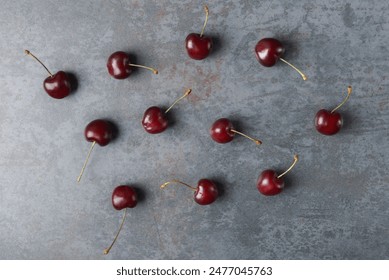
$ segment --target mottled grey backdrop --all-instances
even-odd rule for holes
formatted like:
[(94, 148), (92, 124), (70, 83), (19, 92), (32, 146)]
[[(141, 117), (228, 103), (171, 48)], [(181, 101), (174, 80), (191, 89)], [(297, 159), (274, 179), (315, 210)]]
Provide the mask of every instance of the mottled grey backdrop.
[[(184, 39), (189, 32), (199, 32), (204, 18), (201, 1), (2, 1), (0, 12), (1, 55), (0, 70), (0, 259), (389, 259), (388, 223), (389, 151), (388, 42), (388, 1), (242, 1), (209, 1), (210, 16), (206, 33), (214, 37), (215, 49), (211, 56), (202, 62), (189, 59), (184, 48)], [(85, 141), (83, 131), (87, 123), (96, 118), (106, 118), (116, 123), (120, 131), (117, 140), (103, 148), (96, 146), (81, 183), (75, 183), (90, 144)], [(63, 100), (52, 99), (43, 91), (42, 82), (46, 75), (41, 66), (22, 53), (25, 47), (39, 56), (52, 71), (65, 70), (77, 77), (78, 86), (74, 94)], [(260, 67), (252, 51), (258, 40), (268, 36), (279, 38), (286, 46), (285, 58), (304, 70), (310, 79), (304, 83), (296, 72), (281, 63), (272, 68)], [(101, 252), (112, 240), (123, 214), (113, 209), (110, 199), (113, 188), (120, 184), (134, 184), (141, 192), (141, 201), (130, 213), (121, 235), (108, 257)], [(170, 112), (175, 124), (159, 136), (147, 134), (139, 124), (145, 109), (153, 105), (168, 106), (187, 87), (193, 87), (193, 94)], [(321, 108), (331, 109), (343, 99), (349, 83), (355, 92), (341, 111), (346, 121), (343, 130), (333, 138), (319, 135), (313, 127), (314, 114)], [(164, 190), (158, 189), (161, 183), (174, 177), (194, 185), (202, 177), (216, 179), (223, 194), (213, 205), (205, 207), (196, 205), (188, 188), (173, 185)], [(139, 69), (127, 80), (115, 80), (108, 75), (105, 64), (109, 55), (118, 49), (131, 53), (138, 63), (154, 66), (160, 70), (159, 76)], [(256, 179), (264, 168), (283, 170), (291, 164), (293, 153), (298, 153), (301, 160), (287, 177), (285, 192), (275, 197), (262, 197), (256, 189)], [(263, 140), (261, 148), (240, 137), (225, 146), (213, 142), (208, 133), (209, 126), (219, 117), (231, 117), (237, 128)]]

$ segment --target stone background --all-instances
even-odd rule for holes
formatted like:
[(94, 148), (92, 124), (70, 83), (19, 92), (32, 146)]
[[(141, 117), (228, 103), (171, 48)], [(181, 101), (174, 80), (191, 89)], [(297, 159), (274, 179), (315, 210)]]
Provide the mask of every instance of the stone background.
[[(0, 259), (388, 259), (389, 114), (388, 77), (389, 1), (273, 1), (209, 1), (210, 15), (206, 33), (214, 38), (215, 48), (211, 56), (202, 62), (189, 59), (184, 48), (184, 39), (189, 32), (200, 32), (204, 18), (202, 1), (2, 1), (0, 12), (1, 55), (0, 70)], [(117, 139), (104, 148), (96, 146), (81, 183), (77, 185), (76, 180), (90, 145), (83, 137), (84, 126), (96, 117), (112, 120), (120, 131)], [(22, 53), (25, 48), (31, 50), (53, 71), (63, 70), (73, 74), (79, 83), (74, 94), (62, 100), (51, 99), (43, 90), (42, 83), (46, 75), (42, 67)], [(293, 69), (281, 63), (272, 68), (260, 67), (252, 51), (258, 39), (269, 36), (279, 38), (286, 46), (285, 58), (303, 70), (309, 78), (305, 83)], [(177, 106), (170, 114), (174, 124), (161, 135), (147, 135), (140, 123), (144, 111), (151, 105), (167, 106), (187, 88), (193, 87), (193, 94)], [(113, 209), (110, 199), (114, 186), (132, 183), (140, 192), (141, 200), (136, 208), (130, 210), (126, 223), (116, 245), (107, 257), (101, 251), (111, 243), (123, 214)], [(348, 103), (341, 110), (345, 123), (343, 130), (334, 137), (321, 136), (313, 127), (314, 114), (321, 108), (332, 109), (344, 98), (348, 84), (355, 89)], [(222, 196), (212, 205), (201, 207), (193, 201), (191, 192), (179, 185), (159, 190), (160, 183), (177, 178), (193, 185), (202, 177), (214, 179), (222, 190)], [(268, 168), (283, 170), (291, 164), (294, 152), (299, 154), (301, 160), (287, 177), (285, 191), (277, 197), (263, 197), (256, 189), (256, 180), (261, 171)], [(160, 75), (138, 69), (126, 80), (115, 80), (107, 74), (106, 61), (109, 55), (118, 50), (129, 51), (137, 63), (157, 67)], [(225, 146), (211, 141), (207, 129), (219, 117), (229, 117), (238, 129), (261, 139), (264, 143), (260, 148), (240, 136)]]

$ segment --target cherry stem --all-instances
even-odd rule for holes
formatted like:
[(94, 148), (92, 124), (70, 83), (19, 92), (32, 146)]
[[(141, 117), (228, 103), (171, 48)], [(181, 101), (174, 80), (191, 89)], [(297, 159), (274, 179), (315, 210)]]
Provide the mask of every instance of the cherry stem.
[(231, 129), (231, 132), (238, 134), (247, 138), (252, 141), (258, 145), (261, 145), (262, 143), (263, 142), (259, 140), (251, 137), (241, 132), (237, 131), (233, 129)]
[(281, 174), (277, 176), (278, 180), (280, 178), (289, 172), (295, 165), (299, 159), (297, 154), (295, 155), (294, 156), (294, 161), (290, 167), (285, 171)]
[(207, 23), (209, 14), (209, 10), (207, 5), (204, 5), (204, 9), (206, 17), (204, 23), (202, 30), (201, 29), (200, 37), (202, 37)]
[(291, 67), (299, 73), (302, 77), (304, 81), (307, 80), (307, 76), (301, 71), (296, 67), (284, 59), (280, 57), (279, 59), (283, 62), (290, 66)]
[(34, 55), (28, 50), (25, 50), (24, 52), (25, 54), (30, 56), (32, 57), (42, 65), (48, 73), (50, 77), (53, 77), (53, 75), (43, 63)]
[(81, 178), (83, 174), (87, 164), (92, 151), (96, 143), (96, 141), (94, 141), (91, 146), (88, 153), (85, 161), (83, 167), (82, 166), (81, 172), (77, 179), (77, 182), (80, 182)]
[(158, 70), (151, 67), (143, 66), (144, 65), (133, 64), (129, 64), (129, 65), (134, 67), (143, 68), (151, 71), (155, 74), (158, 74)]
[(195, 190), (197, 189), (181, 181), (175, 179), (171, 181), (165, 183), (160, 186), (161, 189), (165, 188), (166, 186), (172, 183), (176, 183), (181, 184), (193, 190)]
[(110, 246), (103, 251), (103, 254), (106, 255), (108, 254), (116, 241), (121, 231), (125, 221), (127, 213), (127, 208), (125, 208), (124, 214), (118, 231), (113, 241)]
[(169, 112), (178, 102), (187, 96), (192, 92), (192, 89), (187, 89), (183, 96), (182, 96), (174, 101), (174, 102), (165, 112), (165, 114)]
[(346, 98), (335, 108), (330, 112), (333, 113), (342, 106), (344, 105), (349, 98), (352, 92), (352, 87), (350, 86), (348, 86), (347, 92), (348, 90)]

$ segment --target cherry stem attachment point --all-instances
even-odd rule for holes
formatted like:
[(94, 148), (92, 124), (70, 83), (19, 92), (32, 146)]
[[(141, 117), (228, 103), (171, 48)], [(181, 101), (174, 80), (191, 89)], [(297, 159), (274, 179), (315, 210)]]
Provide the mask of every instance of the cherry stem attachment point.
[(204, 11), (206, 16), (203, 27), (200, 34), (200, 37), (202, 37), (207, 23), (209, 14), (209, 9), (207, 5), (204, 5)]
[(235, 133), (247, 138), (248, 139), (252, 141), (258, 145), (261, 145), (262, 143), (263, 142), (259, 140), (251, 137), (241, 132), (237, 131), (233, 129), (231, 129), (231, 132)]
[(81, 178), (83, 174), (87, 164), (92, 151), (96, 143), (96, 141), (93, 141), (93, 142), (90, 148), (85, 161), (83, 167), (82, 166), (81, 172), (77, 179), (77, 182), (80, 182)]
[(333, 113), (342, 106), (344, 105), (349, 98), (352, 92), (352, 87), (350, 86), (348, 86), (347, 92), (348, 90), (346, 98), (335, 108), (330, 112)]
[(277, 176), (278, 180), (280, 178), (289, 172), (295, 165), (299, 159), (297, 154), (295, 155), (294, 156), (294, 161), (290, 167), (285, 171), (281, 174)]
[(136, 64), (127, 64), (134, 67), (136, 67), (146, 69), (151, 71), (155, 74), (158, 74), (159, 73), (157, 69), (150, 67), (145, 66)]
[(181, 184), (193, 190), (195, 190), (197, 189), (181, 181), (175, 179), (171, 181), (165, 183), (160, 186), (161, 189), (165, 188), (166, 186), (170, 184), (175, 183)]
[(192, 92), (192, 89), (187, 89), (183, 96), (182, 96), (174, 101), (172, 105), (165, 111), (165, 114), (169, 112), (178, 102), (187, 96)]
[(34, 55), (28, 50), (24, 50), (24, 52), (25, 54), (30, 56), (32, 57), (42, 65), (48, 73), (50, 77), (53, 77), (53, 75), (43, 63)]
[(103, 251), (103, 254), (106, 255), (108, 254), (115, 243), (121, 231), (125, 221), (127, 213), (127, 208), (125, 208), (124, 214), (118, 231), (113, 241), (110, 246)]
[(284, 59), (280, 57), (279, 59), (283, 62), (290, 66), (291, 67), (295, 70), (300, 74), (304, 81), (307, 80), (307, 76), (301, 71), (296, 67)]

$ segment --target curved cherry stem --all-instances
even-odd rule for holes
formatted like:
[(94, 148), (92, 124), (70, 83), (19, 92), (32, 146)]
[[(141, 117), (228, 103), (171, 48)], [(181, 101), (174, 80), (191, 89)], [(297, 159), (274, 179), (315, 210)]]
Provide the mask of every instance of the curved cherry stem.
[(77, 179), (77, 182), (80, 182), (81, 178), (83, 174), (87, 164), (89, 160), (89, 158), (94, 147), (96, 143), (96, 141), (94, 141), (91, 146), (87, 155), (86, 159), (82, 168), (80, 174)]
[(192, 89), (187, 89), (183, 96), (182, 96), (174, 101), (172, 105), (165, 111), (165, 114), (169, 112), (178, 102), (187, 96), (192, 92)]
[(155, 74), (158, 74), (159, 73), (157, 69), (150, 67), (142, 65), (134, 64), (127, 64), (134, 67), (136, 67), (146, 69), (151, 71)]
[(307, 76), (300, 70), (296, 67), (284, 59), (280, 57), (279, 59), (283, 62), (290, 66), (291, 67), (295, 70), (300, 74), (304, 81), (307, 80)]
[(104, 255), (107, 255), (110, 251), (115, 243), (121, 231), (125, 221), (127, 213), (127, 208), (125, 208), (124, 214), (118, 231), (113, 241), (110, 246), (103, 251)]
[(255, 144), (260, 145), (262, 144), (262, 141), (259, 140), (251, 137), (241, 132), (237, 131), (233, 129), (231, 129), (231, 132), (235, 133), (247, 138), (248, 139), (254, 142)]
[(209, 15), (209, 10), (207, 5), (204, 5), (204, 11), (206, 16), (203, 27), (200, 34), (200, 37), (202, 37), (207, 23)]
[(28, 50), (24, 50), (24, 52), (25, 54), (30, 56), (32, 57), (43, 66), (48, 73), (51, 78), (53, 75), (43, 63), (34, 55)]
[(350, 86), (348, 86), (347, 92), (348, 90), (346, 98), (335, 108), (331, 111), (331, 113), (335, 112), (337, 110), (346, 103), (350, 96), (352, 92), (352, 87)]
[(178, 180), (174, 179), (174, 180), (167, 182), (166, 182), (159, 187), (162, 189), (166, 187), (166, 186), (170, 184), (175, 183), (181, 184), (193, 190), (197, 190), (197, 189), (191, 186), (190, 185)]
[(294, 156), (294, 162), (292, 164), (288, 169), (278, 176), (277, 175), (278, 180), (280, 178), (289, 172), (295, 165), (299, 159), (297, 154), (295, 155)]

